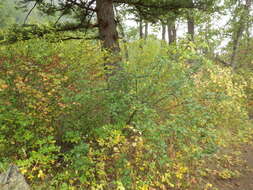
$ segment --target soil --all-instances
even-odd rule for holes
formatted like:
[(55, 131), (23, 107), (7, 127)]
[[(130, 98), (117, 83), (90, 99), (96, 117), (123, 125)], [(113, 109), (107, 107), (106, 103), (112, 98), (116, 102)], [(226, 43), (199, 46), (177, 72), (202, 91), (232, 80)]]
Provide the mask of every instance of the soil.
[(253, 190), (253, 145), (248, 145), (246, 146), (245, 146), (241, 149), (242, 155), (241, 155), (243, 160), (245, 160), (245, 164), (246, 165), (240, 166), (244, 168), (240, 168), (241, 173), (240, 177), (235, 178), (228, 180), (218, 180), (218, 178), (215, 182), (215, 186), (220, 190)]

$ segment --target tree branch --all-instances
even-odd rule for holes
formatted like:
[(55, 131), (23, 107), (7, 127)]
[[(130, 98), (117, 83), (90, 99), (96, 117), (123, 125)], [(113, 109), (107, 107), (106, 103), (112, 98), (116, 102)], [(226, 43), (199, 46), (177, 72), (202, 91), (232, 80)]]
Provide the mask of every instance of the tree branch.
[(98, 36), (89, 38), (85, 38), (84, 36), (84, 38), (80, 37), (70, 37), (72, 36), (61, 39), (62, 41), (73, 40), (92, 40), (99, 39), (99, 37)]
[(24, 20), (24, 23), (23, 24), (25, 25), (27, 21), (28, 18), (32, 12), (35, 7), (37, 6), (38, 2), (37, 0), (34, 5), (30, 10), (26, 16)]
[(160, 9), (169, 11), (178, 9), (183, 8), (197, 8), (197, 6), (191, 3), (184, 4), (176, 3), (158, 3), (155, 5), (154, 3), (150, 4), (140, 0), (135, 1), (133, 0), (113, 0), (114, 3), (125, 4), (132, 6), (137, 6), (145, 8), (149, 8)]

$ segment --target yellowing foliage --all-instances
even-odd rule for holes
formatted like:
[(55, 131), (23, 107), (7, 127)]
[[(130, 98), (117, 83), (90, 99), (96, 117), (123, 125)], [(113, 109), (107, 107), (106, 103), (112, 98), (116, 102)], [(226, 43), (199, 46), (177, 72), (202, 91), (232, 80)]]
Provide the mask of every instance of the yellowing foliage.
[[(0, 162), (5, 164), (13, 162), (20, 166), (22, 172), (35, 186), (47, 180), (47, 188), (54, 189), (90, 189), (98, 190), (117, 189), (121, 190), (186, 189), (193, 189), (198, 182), (195, 175), (198, 171), (197, 166), (207, 157), (212, 157), (218, 150), (231, 143), (248, 139), (251, 130), (248, 115), (248, 95), (245, 90), (249, 88), (250, 80), (240, 80), (230, 69), (217, 66), (197, 53), (195, 45), (191, 44), (189, 49), (180, 44), (176, 47), (161, 46), (158, 41), (136, 42), (129, 44), (129, 60), (122, 63), (123, 71), (110, 78), (113, 88), (108, 88), (104, 70), (104, 63), (108, 57), (107, 53), (101, 51), (95, 42), (73, 42), (49, 43), (43, 40), (31, 40), (1, 49), (0, 56), (0, 68), (4, 71), (0, 73)], [(220, 177), (228, 177), (231, 173), (225, 171), (220, 173)], [(212, 187), (207, 185), (206, 190)]]

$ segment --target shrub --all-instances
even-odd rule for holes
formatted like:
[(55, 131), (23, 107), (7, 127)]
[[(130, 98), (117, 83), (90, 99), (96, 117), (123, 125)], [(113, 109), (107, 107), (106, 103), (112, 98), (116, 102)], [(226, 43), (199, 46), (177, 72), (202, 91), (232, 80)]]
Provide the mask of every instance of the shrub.
[[(1, 47), (0, 58), (0, 126), (0, 162), (4, 165), (9, 162), (13, 162), (19, 165), (26, 176), (36, 188), (44, 182), (49, 189), (57, 189), (138, 189), (142, 190), (150, 188), (161, 189), (172, 188), (176, 189), (189, 188), (196, 164), (200, 160), (217, 152), (222, 145), (226, 145), (248, 128), (247, 101), (244, 89), (246, 83), (242, 80), (236, 84), (234, 76), (230, 70), (215, 65), (197, 52), (193, 44), (187, 45), (183, 44), (168, 47), (155, 40), (151, 40), (144, 42), (135, 42), (128, 44), (129, 54), (129, 60), (122, 62), (123, 72), (110, 78), (114, 88), (108, 88), (103, 66), (108, 53), (100, 50), (97, 42), (77, 41), (50, 43), (45, 40), (34, 39), (29, 41)], [(232, 134), (234, 138), (228, 136)]]

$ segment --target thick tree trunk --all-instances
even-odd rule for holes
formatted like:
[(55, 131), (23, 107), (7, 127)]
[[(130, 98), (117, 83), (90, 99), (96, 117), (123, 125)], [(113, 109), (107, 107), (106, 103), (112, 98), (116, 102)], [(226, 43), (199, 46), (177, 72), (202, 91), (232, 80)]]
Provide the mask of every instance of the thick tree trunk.
[(118, 53), (120, 50), (118, 40), (118, 33), (116, 28), (117, 26), (115, 21), (115, 17), (113, 7), (113, 0), (96, 0), (97, 17), (98, 21), (99, 31), (99, 36), (103, 43), (103, 48), (104, 48), (114, 53)]
[[(99, 32), (99, 36), (102, 42), (102, 47), (119, 58), (120, 60), (120, 58), (119, 54), (120, 50), (118, 39), (119, 39), (117, 29), (117, 25), (115, 19), (114, 11), (113, 6), (113, 0), (96, 0), (97, 17), (98, 23)], [(107, 77), (107, 81), (110, 77), (110, 76), (114, 75), (121, 69), (120, 65), (120, 61), (116, 59), (115, 61), (105, 63), (105, 68)]]
[(143, 21), (140, 17), (139, 28), (139, 33), (140, 39), (143, 39)]
[(147, 39), (148, 35), (148, 22), (145, 22), (145, 39)]
[(188, 29), (188, 33), (191, 41), (194, 41), (195, 27), (194, 18), (190, 15), (188, 15), (187, 21)]
[[(113, 60), (110, 60), (111, 55), (108, 56), (109, 61), (106, 61), (104, 65), (105, 67), (105, 71), (107, 83), (107, 87), (109, 91), (118, 94), (120, 94), (122, 90), (122, 81), (124, 81), (124, 73), (122, 72), (122, 68), (120, 64), (121, 59), (120, 55), (119, 39), (117, 30), (117, 26), (113, 7), (113, 0), (96, 0), (96, 9), (99, 31), (99, 36), (102, 42), (102, 47), (110, 52), (113, 56)], [(109, 115), (108, 120), (109, 123), (117, 123), (117, 115), (120, 115), (120, 111), (113, 110), (115, 109), (111, 107), (108, 110)], [(113, 104), (113, 99), (112, 102)]]
[(175, 23), (175, 21), (171, 22), (169, 21), (167, 26), (168, 32), (169, 45), (170, 44), (171, 44), (175, 42), (176, 42), (177, 37), (177, 33)]
[(166, 25), (162, 23), (162, 40), (165, 41), (166, 41), (166, 36), (165, 38), (166, 32)]

